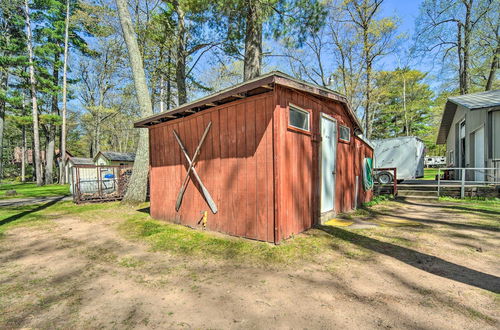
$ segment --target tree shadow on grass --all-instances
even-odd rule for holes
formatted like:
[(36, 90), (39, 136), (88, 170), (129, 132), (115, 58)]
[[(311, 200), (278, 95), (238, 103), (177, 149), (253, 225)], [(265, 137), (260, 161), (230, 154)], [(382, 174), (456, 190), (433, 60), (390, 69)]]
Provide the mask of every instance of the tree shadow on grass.
[[(441, 220), (437, 220), (425, 218), (420, 218), (403, 215), (399, 215), (392, 212), (388, 212), (378, 211), (372, 208), (361, 208), (367, 212), (367, 216), (364, 220), (368, 221), (373, 220), (380, 220), (381, 217), (387, 217), (396, 218), (409, 221), (421, 223), (422, 225), (429, 224), (434, 224), (452, 227), (455, 228), (460, 229), (481, 230), (493, 232), (500, 232), (500, 228), (492, 226), (484, 225), (479, 225), (453, 222)], [(432, 205), (414, 203), (409, 204), (420, 206), (434, 206)], [(441, 205), (435, 206), (441, 208)]]
[(437, 208), (441, 208), (458, 210), (467, 212), (471, 212), (484, 213), (490, 215), (500, 216), (500, 212), (484, 209), (478, 209), (465, 207), (457, 205), (434, 204), (430, 203), (417, 203), (406, 200), (402, 200), (404, 201), (397, 201), (403, 204), (407, 204), (411, 205), (428, 207)]
[(480, 225), (457, 223), (448, 221), (428, 219), (420, 218), (416, 218), (407, 216), (397, 215), (389, 213), (379, 212), (373, 212), (374, 216), (383, 216), (397, 218), (426, 224), (426, 223), (446, 226), (453, 227), (458, 229), (481, 230), (495, 232), (500, 232), (500, 228), (492, 227), (494, 226)]
[(0, 221), (0, 226), (4, 225), (9, 223), (20, 219), (32, 213), (40, 211), (49, 207), (55, 204), (64, 198), (66, 196), (62, 196), (60, 197), (52, 200), (44, 204), (40, 204), (33, 208), (31, 208), (28, 210), (22, 211), (24, 212), (17, 213)]
[(389, 243), (384, 242), (365, 236), (335, 227), (327, 226), (319, 226), (318, 228), (335, 237), (372, 251), (389, 256), (414, 267), (432, 274), (487, 290), (496, 293), (500, 293), (500, 278), (496, 276), (471, 269), (428, 254), (422, 253), (414, 250)]
[(140, 212), (145, 213), (149, 215), (150, 213), (150, 207), (147, 207), (139, 209), (136, 211)]

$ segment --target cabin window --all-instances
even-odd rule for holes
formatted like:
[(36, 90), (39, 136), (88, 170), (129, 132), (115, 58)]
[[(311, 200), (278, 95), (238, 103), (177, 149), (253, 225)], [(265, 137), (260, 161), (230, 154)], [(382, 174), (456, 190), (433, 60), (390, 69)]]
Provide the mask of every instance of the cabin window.
[(341, 141), (350, 142), (350, 128), (345, 126), (340, 125), (339, 134), (339, 138)]
[(305, 131), (309, 132), (310, 130), (310, 113), (307, 111), (299, 108), (295, 106), (290, 105), (289, 108), (289, 126)]

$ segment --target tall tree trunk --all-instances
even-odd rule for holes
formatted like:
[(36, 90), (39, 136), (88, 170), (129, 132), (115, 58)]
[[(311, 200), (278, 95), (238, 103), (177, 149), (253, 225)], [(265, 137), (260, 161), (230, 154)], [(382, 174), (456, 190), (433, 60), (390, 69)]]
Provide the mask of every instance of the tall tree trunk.
[(22, 138), (21, 157), (21, 181), (24, 182), (26, 181), (26, 174), (27, 154), (27, 141), (26, 126), (22, 125)]
[(119, 150), (119, 152), (124, 152), (123, 149), (124, 151), (123, 146), (123, 141), (120, 137), (116, 136), (115, 139), (116, 137), (116, 142), (118, 146)]
[(178, 19), (177, 28), (177, 52), (176, 75), (176, 79), (178, 94), (178, 106), (187, 102), (186, 74), (186, 38), (185, 17), (184, 19), (185, 14), (180, 4), (176, 0), (175, 4), (175, 8), (177, 15)]
[(488, 91), (492, 89), (493, 83), (495, 79), (496, 71), (499, 65), (500, 51), (500, 41), (493, 55), (491, 66), (489, 72), (488, 79), (485, 87), (485, 91)]
[[(3, 143), (5, 120), (6, 100), (1, 98), (0, 103), (0, 182), (3, 178), (3, 167), (4, 169), (3, 162)], [(6, 72), (0, 72), (0, 89), (2, 89), (6, 91), (8, 90), (8, 73)]]
[(159, 84), (160, 86), (159, 100), (160, 104), (160, 112), (163, 112), (164, 110), (164, 78), (162, 73), (159, 74), (161, 75)]
[(33, 155), (36, 179), (37, 185), (39, 186), (43, 185), (42, 170), (41, 171), (40, 150), (39, 126), (38, 115), (38, 110), (36, 90), (36, 81), (34, 67), (32, 40), (32, 35), (28, 0), (24, 1), (25, 8), (25, 12), (27, 35), (27, 45), (29, 60), (30, 88), (32, 103), (33, 139), (34, 148), (33, 151)]
[(365, 127), (365, 136), (369, 139), (371, 136), (372, 123), (371, 122), (371, 89), (370, 91), (371, 83), (371, 78), (372, 64), (369, 57), (369, 49), (368, 30), (368, 26), (363, 27), (363, 54), (366, 67), (365, 96), (365, 107), (364, 111)]
[(406, 136), (410, 136), (410, 132), (408, 116), (407, 112), (406, 99), (406, 78), (405, 71), (403, 71), (403, 111), (404, 115), (405, 125)]
[(169, 110), (171, 106), (172, 102), (172, 98), (171, 83), (171, 66), (172, 62), (171, 57), (171, 51), (169, 48), (168, 52), (167, 61), (167, 90), (166, 105), (166, 109)]
[[(126, 0), (116, 0), (121, 25), (126, 45), (127, 45), (131, 68), (133, 75), (137, 98), (141, 113), (141, 116), (145, 117), (153, 114), (151, 101), (141, 58), (139, 48), (128, 9)], [(147, 186), (149, 169), (149, 138), (147, 129), (140, 129), (139, 139), (132, 173), (123, 201), (127, 203), (136, 203), (146, 201)]]
[(94, 145), (92, 157), (94, 157), (100, 150), (100, 138), (101, 132), (100, 128), (101, 120), (100, 115), (100, 111), (99, 109), (97, 120), (95, 132), (94, 141)]
[[(21, 181), (24, 182), (26, 181), (26, 167), (28, 163), (27, 152), (27, 138), (26, 125), (22, 124), (22, 137), (21, 158), (22, 156), (21, 163)], [(26, 114), (25, 103), (25, 99), (24, 90), (22, 93), (22, 115), (25, 116)]]
[[(45, 184), (53, 184), (54, 155), (55, 153), (56, 127), (54, 124), (50, 123), (47, 126), (47, 143), (45, 155)], [(59, 79), (59, 68), (57, 67), (59, 59), (60, 54), (56, 52), (54, 55), (54, 60), (53, 75), (54, 85), (58, 87)], [(51, 103), (52, 113), (53, 115), (57, 115), (59, 113), (58, 104), (58, 95), (56, 92), (52, 97)]]
[(60, 184), (66, 184), (67, 182), (65, 167), (66, 143), (66, 128), (67, 106), (67, 75), (68, 59), (69, 37), (70, 0), (66, 0), (66, 7), (65, 28), (64, 51), (63, 75), (62, 98), (62, 115), (61, 135), (60, 150), (61, 160), (59, 169), (60, 171), (59, 176), (59, 180)]
[(259, 76), (261, 72), (262, 58), (262, 23), (260, 3), (259, 1), (251, 0), (246, 0), (246, 7), (247, 11), (246, 20), (245, 48), (244, 61), (244, 80), (246, 81)]
[(464, 75), (463, 70), (464, 72), (463, 63), (463, 57), (462, 36), (462, 26), (461, 22), (457, 22), (458, 27), (457, 28), (457, 50), (458, 54), (459, 70), (459, 85), (460, 93), (461, 95), (465, 94), (464, 87), (464, 83), (463, 79)]
[(352, 105), (352, 99), (351, 101), (350, 93), (348, 93), (346, 65), (346, 61), (344, 53), (344, 51), (340, 48), (343, 46), (336, 42), (336, 45), (339, 50), (340, 61), (341, 65), (340, 64), (340, 69), (342, 80), (342, 84), (344, 91), (344, 95), (346, 95), (350, 100)]
[(34, 159), (34, 151), (35, 147), (34, 140), (32, 137), (31, 142), (31, 162), (30, 161), (30, 155), (28, 150), (27, 154), (28, 152), (28, 164), (30, 164), (31, 163), (32, 167), (32, 180), (35, 179), (36, 181), (36, 167)]
[(472, 34), (471, 29), (472, 29), (471, 22), (471, 13), (473, 2), (472, 0), (470, 2), (464, 1), (466, 7), (466, 11), (464, 27), (464, 35), (463, 58), (463, 94), (469, 93), (469, 87), (470, 83), (469, 70), (470, 47), (471, 35)]
[(129, 135), (129, 130), (126, 130), (126, 132), (124, 144), (124, 152), (128, 152)]
[(364, 113), (365, 121), (365, 136), (369, 139), (371, 136), (372, 123), (371, 122), (371, 95), (370, 91), (371, 79), (371, 66), (370, 64), (368, 70), (367, 68), (366, 76), (365, 89), (366, 87), (365, 98), (365, 115)]
[(50, 124), (47, 131), (48, 134), (47, 139), (47, 144), (45, 154), (45, 184), (53, 184), (53, 174), (54, 162), (55, 144), (55, 140), (56, 136), (55, 127)]

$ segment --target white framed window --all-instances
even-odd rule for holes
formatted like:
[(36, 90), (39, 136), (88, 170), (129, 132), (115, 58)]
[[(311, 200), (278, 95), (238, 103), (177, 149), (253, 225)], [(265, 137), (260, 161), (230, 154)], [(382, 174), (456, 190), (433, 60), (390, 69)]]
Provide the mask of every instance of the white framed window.
[(448, 163), (449, 165), (453, 165), (454, 163), (454, 152), (452, 149), (450, 152), (449, 150), (449, 154)]
[(339, 138), (341, 141), (350, 142), (351, 138), (350, 133), (350, 128), (346, 126), (340, 125), (339, 128)]
[(310, 114), (309, 112), (298, 107), (293, 105), (289, 105), (289, 126), (300, 130), (309, 132), (310, 130)]

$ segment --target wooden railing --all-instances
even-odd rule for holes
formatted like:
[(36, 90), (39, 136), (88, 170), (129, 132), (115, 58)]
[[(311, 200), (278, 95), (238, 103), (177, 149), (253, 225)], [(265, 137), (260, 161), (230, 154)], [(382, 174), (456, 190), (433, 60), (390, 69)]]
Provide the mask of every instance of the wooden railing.
[[(466, 183), (480, 185), (496, 185), (500, 184), (500, 178), (499, 176), (500, 172), (499, 168), (495, 167), (489, 168), (460, 168), (456, 167), (454, 168), (438, 168), (438, 173), (437, 177), (438, 185), (438, 196), (440, 196), (441, 186), (442, 183), (455, 183), (460, 182), (461, 188), (461, 198), (464, 198), (465, 194), (465, 187)], [(471, 171), (473, 176), (474, 176), (474, 180), (467, 180), (467, 171)], [(484, 180), (475, 180), (477, 172), (483, 175)], [(441, 179), (441, 171), (443, 171), (445, 179)], [(457, 179), (454, 174), (458, 172)]]

